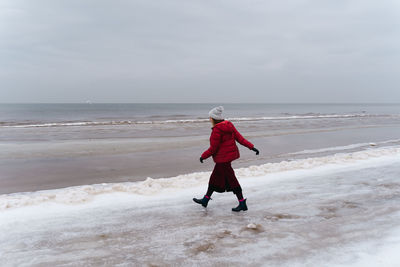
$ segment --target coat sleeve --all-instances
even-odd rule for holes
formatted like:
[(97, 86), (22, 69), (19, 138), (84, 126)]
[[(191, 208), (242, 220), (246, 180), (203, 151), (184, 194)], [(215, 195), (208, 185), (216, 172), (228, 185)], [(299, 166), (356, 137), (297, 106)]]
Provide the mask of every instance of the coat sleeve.
[(241, 144), (242, 145), (249, 148), (250, 149), (254, 148), (254, 145), (243, 137), (237, 130), (234, 126), (232, 123), (232, 125), (235, 138), (235, 140)]
[(216, 130), (213, 130), (211, 135), (210, 138), (210, 147), (200, 156), (204, 159), (206, 159), (216, 153), (220, 145), (221, 137), (220, 131)]

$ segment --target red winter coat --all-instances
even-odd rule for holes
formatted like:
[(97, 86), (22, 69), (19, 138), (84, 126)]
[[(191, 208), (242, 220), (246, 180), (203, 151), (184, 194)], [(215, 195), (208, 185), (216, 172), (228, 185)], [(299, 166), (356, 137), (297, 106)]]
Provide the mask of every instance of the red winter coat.
[(250, 149), (254, 148), (254, 145), (245, 139), (236, 129), (233, 124), (229, 121), (224, 121), (217, 124), (212, 128), (212, 132), (210, 138), (210, 146), (201, 156), (204, 160), (213, 155), (214, 162), (219, 163), (230, 162), (240, 157), (239, 150), (236, 144), (236, 140), (242, 145), (247, 147)]

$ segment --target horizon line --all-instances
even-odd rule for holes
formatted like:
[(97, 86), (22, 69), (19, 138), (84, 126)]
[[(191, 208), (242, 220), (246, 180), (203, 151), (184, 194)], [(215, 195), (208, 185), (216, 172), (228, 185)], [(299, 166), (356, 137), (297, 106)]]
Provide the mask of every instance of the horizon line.
[(396, 104), (400, 104), (400, 102), (94, 102), (89, 102), (0, 102), (0, 104), (84, 104), (88, 105), (95, 104), (391, 104), (395, 105)]

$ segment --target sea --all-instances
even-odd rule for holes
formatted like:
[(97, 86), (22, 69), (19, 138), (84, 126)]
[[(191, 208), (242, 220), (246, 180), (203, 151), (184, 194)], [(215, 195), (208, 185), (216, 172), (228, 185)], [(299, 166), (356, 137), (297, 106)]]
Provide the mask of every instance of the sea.
[[(221, 103), (151, 104), (0, 104), (0, 266), (295, 266), (399, 266), (400, 230), (398, 223), (400, 216), (400, 104), (244, 104)], [(259, 155), (240, 145), (241, 158), (232, 163), (247, 200), (249, 211), (233, 214), (231, 208), (237, 205), (234, 194), (214, 194), (206, 210), (193, 202), (191, 197), (200, 197), (205, 193), (209, 176), (214, 164), (210, 157), (202, 165), (199, 160), (201, 153), (208, 148), (212, 124), (208, 120), (209, 109), (223, 105), (224, 115), (260, 151)]]

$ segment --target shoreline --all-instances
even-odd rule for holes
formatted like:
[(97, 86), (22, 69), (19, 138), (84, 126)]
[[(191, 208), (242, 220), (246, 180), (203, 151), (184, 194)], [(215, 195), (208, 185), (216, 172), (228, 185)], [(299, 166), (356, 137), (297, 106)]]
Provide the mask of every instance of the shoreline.
[[(200, 164), (199, 160), (200, 154), (208, 148), (211, 129), (209, 122), (191, 123), (191, 121), (204, 115), (204, 106), (189, 107), (163, 106), (152, 105), (144, 109), (134, 105), (125, 106), (113, 105), (99, 109), (92, 106), (77, 108), (67, 105), (60, 107), (56, 105), (43, 107), (39, 105), (25, 110), (12, 107), (5, 108), (9, 113), (2, 114), (6, 119), (14, 118), (15, 123), (62, 122), (58, 127), (0, 127), (0, 190), (0, 194), (31, 191), (107, 182), (129, 182), (142, 181), (149, 177), (156, 179), (203, 171), (211, 171), (214, 165), (211, 158)], [(291, 106), (260, 106), (239, 105), (230, 107), (231, 114), (226, 114), (226, 118), (237, 118), (235, 125), (245, 138), (254, 144), (260, 152), (258, 156), (239, 145), (241, 158), (233, 162), (234, 169), (273, 162), (328, 155), (335, 153), (352, 152), (368, 148), (370, 143), (376, 143), (378, 147), (386, 145), (384, 141), (393, 140), (400, 144), (400, 110), (395, 106), (386, 107), (367, 106), (363, 109), (359, 106), (309, 106), (305, 105)], [(103, 125), (74, 126), (69, 124), (63, 125), (63, 121), (71, 120), (96, 122), (98, 120), (107, 122)], [(152, 119), (163, 123), (137, 124), (129, 124), (131, 120), (147, 121)]]

